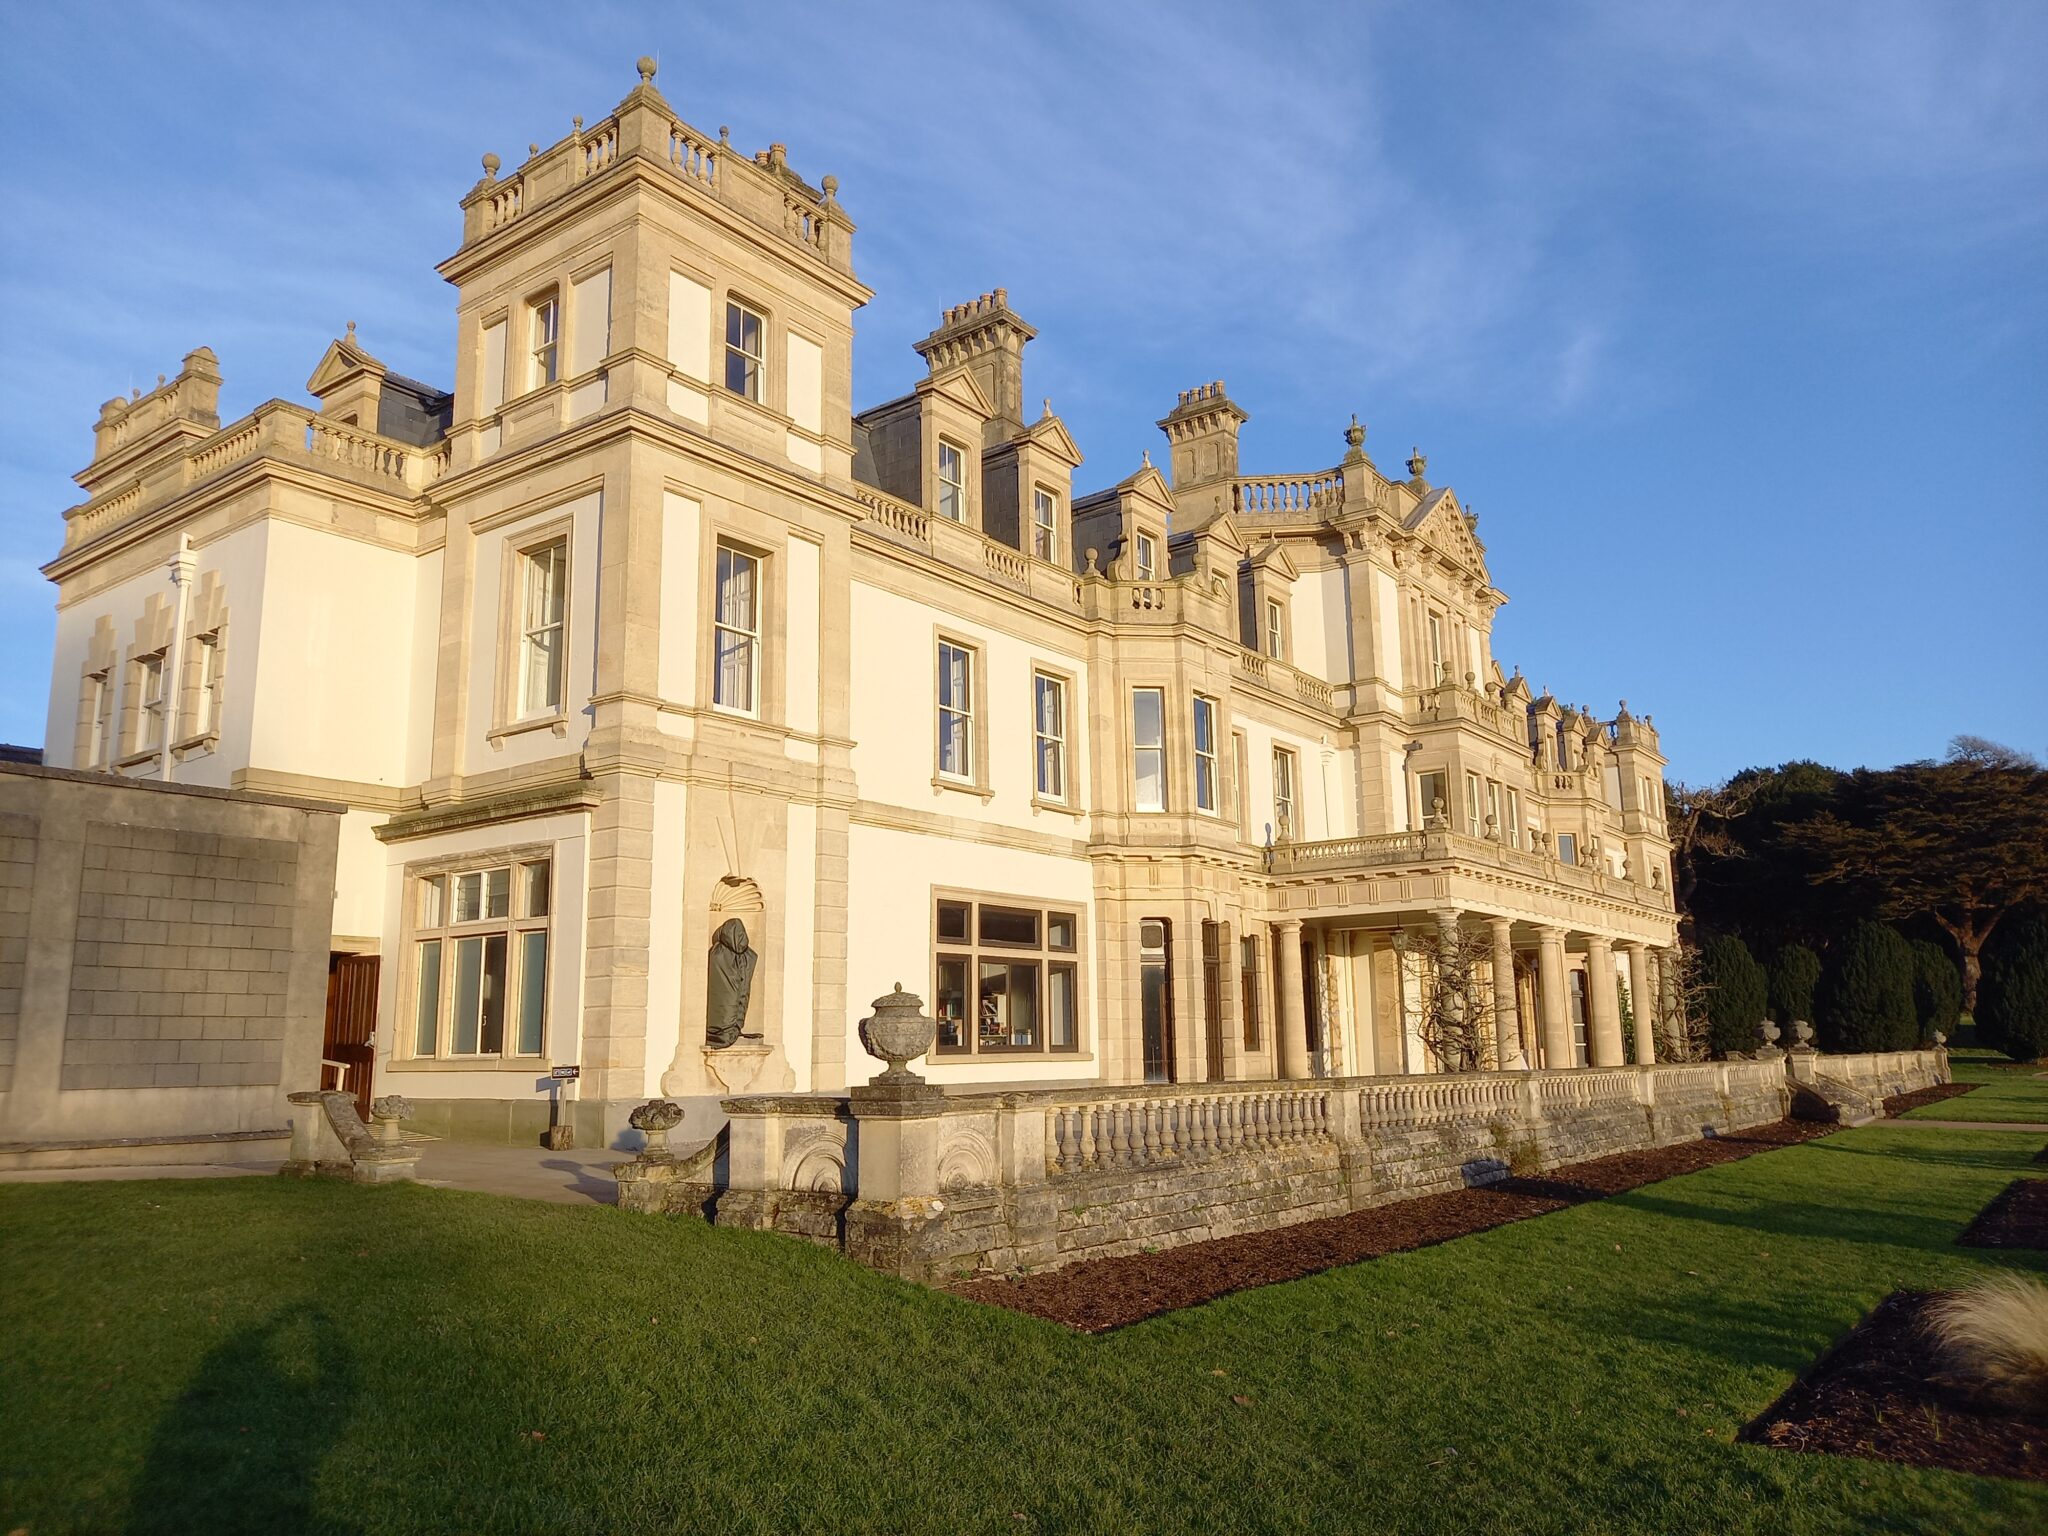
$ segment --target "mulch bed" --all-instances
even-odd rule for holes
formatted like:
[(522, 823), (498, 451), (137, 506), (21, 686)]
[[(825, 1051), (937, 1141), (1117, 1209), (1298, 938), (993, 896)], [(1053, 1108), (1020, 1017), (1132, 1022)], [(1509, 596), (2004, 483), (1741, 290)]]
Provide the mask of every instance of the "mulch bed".
[(1898, 1292), (1884, 1300), (1737, 1438), (1748, 1442), (1787, 1449), (1830, 1453), (1983, 1475), (2048, 1480), (2048, 1422), (1998, 1411), (1941, 1382), (1941, 1365), (1920, 1317), (1938, 1293)]
[(1145, 1253), (1079, 1261), (1041, 1274), (971, 1279), (952, 1287), (954, 1294), (1067, 1325), (1085, 1333), (1098, 1333), (1250, 1288), (1301, 1277), (1379, 1256), (1420, 1248), (1831, 1133), (1836, 1126), (1786, 1120), (1732, 1134), (1563, 1166), (1539, 1177), (1509, 1179), (1487, 1186), (1426, 1195), (1348, 1214)]
[(2048, 1249), (2048, 1179), (2025, 1178), (2015, 1181), (1991, 1201), (1956, 1240), (1958, 1244), (2001, 1249)]
[(1884, 1113), (1890, 1117), (1896, 1117), (1920, 1106), (1939, 1102), (1969, 1094), (1982, 1085), (1952, 1083), (1936, 1085), (1883, 1100)]

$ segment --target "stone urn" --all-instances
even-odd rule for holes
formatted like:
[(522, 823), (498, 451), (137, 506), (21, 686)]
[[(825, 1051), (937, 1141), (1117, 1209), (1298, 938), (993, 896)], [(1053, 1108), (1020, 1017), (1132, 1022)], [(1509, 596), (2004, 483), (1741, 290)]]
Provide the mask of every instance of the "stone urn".
[(1794, 1034), (1796, 1048), (1813, 1049), (1814, 1030), (1810, 1022), (1803, 1020), (1795, 1020), (1792, 1026)]
[(891, 993), (875, 1000), (872, 1015), (858, 1023), (858, 1035), (867, 1053), (887, 1063), (886, 1070), (874, 1080), (876, 1084), (920, 1084), (925, 1080), (908, 1069), (907, 1063), (928, 1053), (936, 1036), (936, 1021), (924, 1013), (921, 997), (904, 992), (899, 981)]
[(646, 1143), (637, 1156), (642, 1161), (673, 1161), (673, 1156), (668, 1147), (668, 1134), (685, 1118), (682, 1106), (666, 1099), (651, 1099), (633, 1110), (629, 1117), (629, 1124), (644, 1135)]
[(416, 1110), (412, 1101), (403, 1095), (389, 1095), (374, 1099), (371, 1104), (372, 1134), (377, 1142), (384, 1145), (400, 1144), (402, 1122), (412, 1117)]

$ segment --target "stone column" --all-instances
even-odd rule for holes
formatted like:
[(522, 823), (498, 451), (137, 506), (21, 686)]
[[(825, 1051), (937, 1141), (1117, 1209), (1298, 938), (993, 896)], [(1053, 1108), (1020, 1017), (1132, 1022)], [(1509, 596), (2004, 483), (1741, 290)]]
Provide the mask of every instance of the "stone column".
[(1278, 1068), (1280, 1077), (1293, 1080), (1306, 1079), (1310, 1074), (1300, 946), (1302, 925), (1298, 919), (1287, 919), (1274, 925), (1274, 966)]
[(1504, 918), (1491, 918), (1490, 923), (1492, 946), (1492, 980), (1497, 1048), (1496, 1064), (1499, 1070), (1526, 1070), (1527, 1062), (1522, 1054), (1511, 936), (1512, 922)]
[(1543, 1064), (1548, 1069), (1560, 1069), (1576, 1066), (1569, 1016), (1565, 950), (1566, 930), (1553, 927), (1539, 928), (1539, 969), (1538, 984)]
[(1658, 1015), (1665, 1032), (1665, 1051), (1673, 1060), (1684, 1058), (1684, 1042), (1680, 1037), (1681, 1026), (1677, 1018), (1678, 1005), (1676, 952), (1668, 947), (1655, 951), (1657, 979)]
[(1604, 935), (1587, 935), (1588, 1008), (1589, 1012), (1589, 1056), (1594, 1067), (1624, 1066), (1625, 1059), (1620, 1030), (1617, 977), (1614, 966), (1611, 940)]
[[(1432, 913), (1438, 932), (1439, 954), (1450, 954), (1462, 943), (1461, 923), (1462, 913), (1456, 908), (1434, 909)], [(1447, 1032), (1458, 1031), (1464, 1020), (1470, 1016), (1470, 997), (1457, 995), (1447, 988), (1441, 994)], [(1450, 1064), (1439, 1059), (1437, 1065), (1440, 1070), (1450, 1070)], [(1467, 973), (1466, 984), (1468, 989), (1476, 978)]]
[(1649, 946), (1640, 942), (1631, 942), (1626, 945), (1629, 961), (1631, 1000), (1634, 1016), (1636, 1064), (1643, 1066), (1655, 1065), (1657, 1059), (1655, 1045), (1656, 989)]

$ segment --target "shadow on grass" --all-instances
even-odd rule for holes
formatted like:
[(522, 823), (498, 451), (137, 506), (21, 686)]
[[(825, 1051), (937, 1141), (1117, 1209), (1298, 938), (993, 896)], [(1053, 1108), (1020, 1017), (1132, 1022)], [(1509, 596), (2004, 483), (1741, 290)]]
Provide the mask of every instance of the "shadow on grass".
[(323, 1311), (299, 1305), (233, 1335), (208, 1353), (193, 1380), (158, 1425), (135, 1487), (126, 1532), (131, 1536), (204, 1531), (213, 1536), (273, 1536), (285, 1532), (346, 1536), (358, 1528), (322, 1517), (314, 1509), (319, 1466), (346, 1424), (355, 1391), (351, 1358), (338, 1330)]

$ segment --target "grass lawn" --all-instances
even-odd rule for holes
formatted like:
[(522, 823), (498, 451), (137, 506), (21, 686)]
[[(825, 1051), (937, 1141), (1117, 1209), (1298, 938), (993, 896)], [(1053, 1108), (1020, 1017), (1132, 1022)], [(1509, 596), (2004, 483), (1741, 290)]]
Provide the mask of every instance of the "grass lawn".
[(767, 1235), (450, 1191), (265, 1180), (0, 1186), (0, 1531), (519, 1532), (1015, 1531), (2037, 1532), (2048, 1528), (2048, 1488), (1734, 1445), (1731, 1435), (1883, 1294), (2048, 1260), (1953, 1248), (1951, 1238), (2036, 1150), (2012, 1135), (1887, 1125), (1846, 1133), (1435, 1247), (1244, 1294), (1095, 1339), (866, 1273), (827, 1252)]
[(1981, 1084), (1974, 1093), (1909, 1111), (1907, 1117), (1994, 1122), (2048, 1123), (2048, 1079), (2033, 1075), (2048, 1068), (2021, 1065), (1999, 1052), (1981, 1049), (1951, 1051), (1950, 1063), (1954, 1082)]

